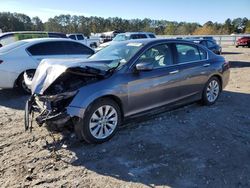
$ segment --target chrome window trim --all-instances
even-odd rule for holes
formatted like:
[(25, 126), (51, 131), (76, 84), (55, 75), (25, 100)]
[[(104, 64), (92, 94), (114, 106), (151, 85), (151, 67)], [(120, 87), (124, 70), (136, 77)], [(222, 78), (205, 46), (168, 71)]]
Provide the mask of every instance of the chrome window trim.
[[(207, 50), (203, 49), (203, 47), (199, 46), (201, 45), (186, 43), (184, 42), (183, 44), (188, 44), (192, 46), (194, 46), (198, 47), (199, 54), (200, 52), (199, 48), (202, 48), (206, 53), (206, 59), (203, 59), (195, 61), (188, 61), (180, 63), (176, 63), (176, 65), (179, 65), (193, 63), (203, 61), (209, 60), (208, 55), (208, 54)], [(181, 42), (177, 42), (179, 43), (174, 43), (177, 44), (182, 44)]]
[[(161, 69), (174, 66), (179, 65), (181, 65), (193, 63), (202, 61), (206, 61), (209, 60), (208, 53), (206, 49), (205, 49), (200, 45), (195, 44), (191, 44), (187, 42), (183, 41), (184, 42), (174, 42), (169, 41), (165, 42), (162, 42), (155, 45), (156, 46), (156, 45), (171, 44), (171, 43), (176, 44), (187, 44), (192, 46), (193, 45), (194, 45), (199, 48), (202, 48), (206, 53), (206, 57), (208, 58), (196, 61), (189, 61), (181, 63), (178, 63), (166, 66), (153, 69), (153, 70), (160, 69)], [(136, 62), (137, 62), (140, 57), (141, 56), (137, 57), (129, 67), (129, 70), (131, 70)], [(143, 51), (141, 54), (142, 54), (146, 51), (154, 46), (154, 45), (151, 45), (151, 46), (147, 48), (144, 50)], [(172, 61), (173, 59), (173, 53), (172, 55)], [(200, 51), (199, 52), (200, 54)]]

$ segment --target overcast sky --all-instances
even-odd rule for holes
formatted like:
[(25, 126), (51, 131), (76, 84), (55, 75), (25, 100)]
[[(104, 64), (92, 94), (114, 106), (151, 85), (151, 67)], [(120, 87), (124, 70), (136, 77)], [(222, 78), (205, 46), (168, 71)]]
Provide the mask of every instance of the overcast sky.
[(22, 13), (29, 15), (30, 17), (39, 16), (43, 21), (47, 21), (51, 17), (62, 14), (80, 15), (87, 16), (114, 17), (119, 17), (127, 19), (138, 18), (162, 19), (172, 21), (176, 21), (197, 22), (202, 24), (210, 20), (214, 22), (223, 22), (228, 18), (246, 17), (250, 20), (250, 0), (176, 0), (122, 0), (72, 0), (68, 1), (62, 0), (0, 0), (0, 12), (5, 12), (3, 11)]

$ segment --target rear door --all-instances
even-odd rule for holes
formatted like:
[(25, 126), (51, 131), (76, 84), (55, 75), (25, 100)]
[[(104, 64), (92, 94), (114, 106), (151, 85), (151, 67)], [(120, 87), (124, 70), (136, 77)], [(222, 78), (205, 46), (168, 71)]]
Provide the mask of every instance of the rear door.
[(184, 99), (195, 95), (200, 93), (202, 91), (205, 84), (207, 80), (207, 75), (210, 74), (211, 70), (210, 64), (207, 56), (207, 52), (203, 49), (200, 47), (196, 45), (184, 43), (176, 43), (174, 49), (176, 55), (175, 56), (175, 61), (182, 79), (181, 85), (179, 85), (181, 93), (180, 94), (180, 98)]

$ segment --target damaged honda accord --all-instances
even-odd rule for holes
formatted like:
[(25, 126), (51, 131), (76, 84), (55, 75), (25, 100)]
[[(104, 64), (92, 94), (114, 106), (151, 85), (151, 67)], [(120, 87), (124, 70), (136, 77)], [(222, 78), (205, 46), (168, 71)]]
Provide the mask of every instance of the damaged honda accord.
[(59, 125), (73, 125), (73, 126), (78, 137), (90, 143), (101, 143), (106, 141), (112, 137), (125, 119), (139, 115), (145, 114), (160, 107), (179, 105), (201, 100), (203, 104), (208, 105), (214, 104), (218, 98), (223, 88), (227, 85), (229, 78), (229, 65), (223, 57), (217, 55), (200, 45), (192, 42), (180, 40), (160, 39), (146, 39), (148, 40), (127, 41), (108, 46), (85, 60), (78, 59), (66, 60), (43, 60), (37, 69), (36, 73), (30, 86), (32, 94), (26, 104), (25, 111), (25, 128), (28, 129), (32, 126), (30, 122), (35, 113), (35, 119), (38, 125), (48, 124), (48, 126), (52, 124)]

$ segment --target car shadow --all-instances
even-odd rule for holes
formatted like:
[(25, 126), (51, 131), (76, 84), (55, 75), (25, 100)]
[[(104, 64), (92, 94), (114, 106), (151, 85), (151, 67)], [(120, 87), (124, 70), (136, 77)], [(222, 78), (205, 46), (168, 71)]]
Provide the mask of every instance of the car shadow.
[[(249, 154), (250, 150), (249, 145), (250, 138), (248, 125), (250, 124), (250, 118), (248, 113), (242, 110), (249, 104), (250, 95), (248, 94), (225, 91), (215, 105), (207, 107), (196, 104), (180, 108), (176, 110), (154, 115), (142, 121), (141, 119), (127, 125), (119, 131), (117, 135), (107, 142), (99, 145), (93, 145), (77, 141), (71, 134), (65, 134), (63, 139), (58, 142), (53, 144), (59, 150), (66, 145), (68, 150), (73, 153), (74, 158), (62, 156), (61, 159), (74, 166), (81, 166), (100, 175), (112, 177), (116, 179), (128, 182), (140, 183), (150, 187), (159, 186), (182, 187), (224, 187), (240, 185), (247, 185), (250, 174)], [(236, 116), (239, 120), (233, 120)], [(232, 109), (232, 105), (236, 107)], [(241, 173), (241, 177), (237, 176)], [(213, 114), (220, 114), (216, 116)]]
[(239, 68), (250, 67), (250, 62), (242, 61), (229, 61), (230, 68)]
[(0, 106), (2, 106), (10, 108), (19, 110), (23, 110), (25, 106), (25, 104), (29, 96), (27, 95), (22, 94), (16, 89), (0, 89)]
[(221, 55), (236, 55), (243, 54), (241, 52), (222, 52)]

